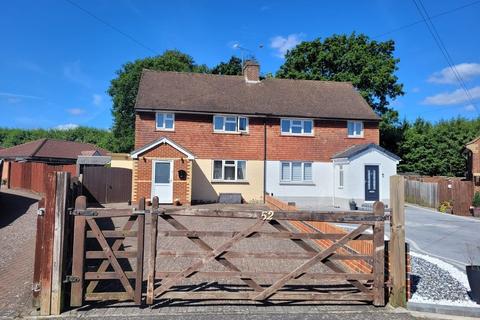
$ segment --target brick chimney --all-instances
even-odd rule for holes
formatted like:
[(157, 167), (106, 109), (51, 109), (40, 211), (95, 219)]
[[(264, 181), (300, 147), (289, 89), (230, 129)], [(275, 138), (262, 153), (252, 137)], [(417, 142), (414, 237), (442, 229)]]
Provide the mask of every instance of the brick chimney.
[(260, 81), (259, 76), (260, 67), (258, 63), (255, 61), (251, 60), (247, 60), (244, 64), (243, 69), (243, 74), (247, 83), (255, 83)]

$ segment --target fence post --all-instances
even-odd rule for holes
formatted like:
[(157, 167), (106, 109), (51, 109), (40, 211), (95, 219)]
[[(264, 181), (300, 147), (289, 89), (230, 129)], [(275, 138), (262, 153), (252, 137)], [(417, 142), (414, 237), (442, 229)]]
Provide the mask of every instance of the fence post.
[(65, 222), (66, 220), (68, 195), (70, 180), (70, 173), (66, 172), (56, 172), (55, 212), (53, 248), (52, 277), (51, 315), (58, 315), (61, 313), (63, 305), (63, 289), (64, 257)]
[(42, 244), (42, 264), (40, 270), (40, 315), (43, 316), (50, 315), (51, 309), (52, 271), (53, 245), (54, 222), (55, 218), (55, 199), (56, 181), (54, 172), (47, 175), (47, 181), (45, 193), (45, 199), (44, 226)]
[(37, 308), (41, 307), (40, 306), (40, 289), (41, 291), (40, 282), (40, 274), (43, 263), (43, 238), (44, 236), (45, 200), (43, 197), (38, 203), (37, 221), (36, 228), (35, 254), (34, 267), (33, 281), (32, 288), (32, 305)]
[(406, 307), (406, 268), (405, 237), (405, 220), (404, 177), (397, 175), (390, 178), (390, 199), (391, 205), (390, 234), (389, 257), (391, 272), (390, 271), (392, 288), (390, 299), (390, 303), (396, 307)]
[[(384, 223), (383, 219), (382, 221), (375, 221), (373, 228), (373, 253), (374, 263), (373, 267), (374, 277), (374, 286), (375, 290), (373, 304), (376, 306), (385, 306), (385, 255), (384, 248), (385, 250), (384, 231)], [(385, 212), (384, 208), (384, 204), (378, 201), (373, 204), (373, 213), (375, 216), (379, 216), (383, 217)]]
[[(71, 297), (70, 306), (75, 307), (82, 306), (83, 301), (84, 283), (84, 269), (85, 247), (86, 224), (86, 220), (85, 216), (77, 215), (74, 218), (74, 231), (73, 244), (72, 267), (72, 276), (77, 277), (79, 281), (71, 283)], [(75, 210), (86, 210), (86, 196), (78, 196), (75, 201)]]
[[(137, 246), (136, 269), (135, 292), (134, 296), (134, 300), (137, 305), (141, 304), (142, 293), (143, 275), (143, 264), (144, 242), (144, 233), (145, 213), (137, 215)], [(141, 198), (139, 202), (139, 210), (144, 211), (146, 210), (145, 198)]]
[(159, 200), (157, 196), (154, 196), (152, 200), (152, 209), (150, 223), (150, 237), (149, 258), (148, 262), (149, 266), (147, 280), (147, 290), (146, 303), (150, 305), (153, 304), (154, 296), (154, 291), (156, 259), (157, 244), (158, 214), (156, 211), (159, 207)]

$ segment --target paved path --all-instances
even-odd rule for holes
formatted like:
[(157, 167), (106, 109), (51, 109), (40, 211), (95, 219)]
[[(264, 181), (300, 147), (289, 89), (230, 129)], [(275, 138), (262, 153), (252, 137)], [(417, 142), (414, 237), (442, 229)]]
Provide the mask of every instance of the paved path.
[(29, 309), (31, 304), (31, 286), (32, 280), (35, 243), (36, 223), (36, 213), (38, 197), (24, 192), (10, 191), (1, 190), (0, 195), (0, 310), (0, 316), (5, 315), (11, 316), (26, 309)]
[[(479, 259), (480, 253), (480, 219), (444, 214), (433, 210), (407, 205), (406, 210), (406, 234), (407, 240), (411, 247), (411, 250), (420, 253), (435, 257), (447, 262), (457, 267), (465, 273), (465, 267), (469, 262), (469, 256)], [(467, 246), (477, 246), (469, 255)]]

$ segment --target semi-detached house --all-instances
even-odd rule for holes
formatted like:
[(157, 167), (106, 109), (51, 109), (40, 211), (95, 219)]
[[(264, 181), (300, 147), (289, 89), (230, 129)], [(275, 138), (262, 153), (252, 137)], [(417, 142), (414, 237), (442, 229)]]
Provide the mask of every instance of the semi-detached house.
[(399, 158), (379, 146), (379, 118), (350, 83), (340, 82), (259, 78), (259, 65), (247, 60), (242, 77), (178, 72), (164, 72), (143, 70), (135, 107), (136, 116), (135, 149), (131, 154), (134, 160), (133, 181), (133, 202), (142, 197), (149, 199), (156, 195), (162, 203), (179, 202), (183, 204), (217, 201), (220, 193), (240, 193), (246, 202), (263, 202), (265, 192), (304, 207), (346, 206), (351, 198), (360, 204), (377, 200), (388, 202), (389, 192), (389, 177), (395, 174)]

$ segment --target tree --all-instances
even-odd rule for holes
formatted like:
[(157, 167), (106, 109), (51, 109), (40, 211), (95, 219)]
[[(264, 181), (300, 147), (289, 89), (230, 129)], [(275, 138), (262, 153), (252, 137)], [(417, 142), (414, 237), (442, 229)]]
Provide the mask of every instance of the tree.
[(323, 40), (319, 38), (312, 41), (304, 41), (285, 54), (285, 61), (275, 76), (282, 78), (317, 80), (348, 81), (355, 86), (377, 114), (382, 115), (388, 111), (389, 100), (394, 99), (398, 96), (403, 95), (403, 85), (399, 83), (395, 73), (399, 59), (395, 58), (393, 54), (395, 47), (393, 40), (378, 42), (365, 35), (352, 33), (351, 35), (334, 35)]
[(388, 110), (382, 115), (382, 119), (379, 125), (380, 137), (381, 145), (388, 150), (401, 157), (400, 146), (404, 139), (405, 131), (409, 128), (409, 124), (406, 120), (400, 121), (398, 112), (394, 110)]
[(213, 74), (230, 75), (242, 75), (242, 61), (239, 57), (232, 56), (228, 62), (222, 62), (213, 68), (212, 67), (211, 73)]
[(464, 176), (466, 169), (466, 162), (462, 154), (462, 150), (466, 143), (470, 141), (478, 135), (480, 131), (480, 118), (473, 120), (469, 120), (462, 118), (458, 118), (446, 121), (441, 121), (435, 124), (432, 124), (422, 119), (418, 119), (405, 130), (403, 141), (400, 143), (399, 148), (402, 159), (399, 169), (404, 172), (410, 172), (425, 175)]
[(135, 115), (134, 107), (139, 85), (140, 77), (143, 69), (148, 69), (162, 71), (196, 72), (207, 73), (209, 70), (206, 65), (196, 65), (192, 57), (177, 50), (168, 50), (161, 55), (137, 60), (124, 64), (121, 69), (117, 71), (117, 77), (112, 80), (108, 92), (112, 99), (113, 104), (112, 109), (112, 114), (114, 118), (114, 122), (112, 130), (114, 138), (113, 145), (114, 152), (129, 152), (133, 150), (134, 145)]

